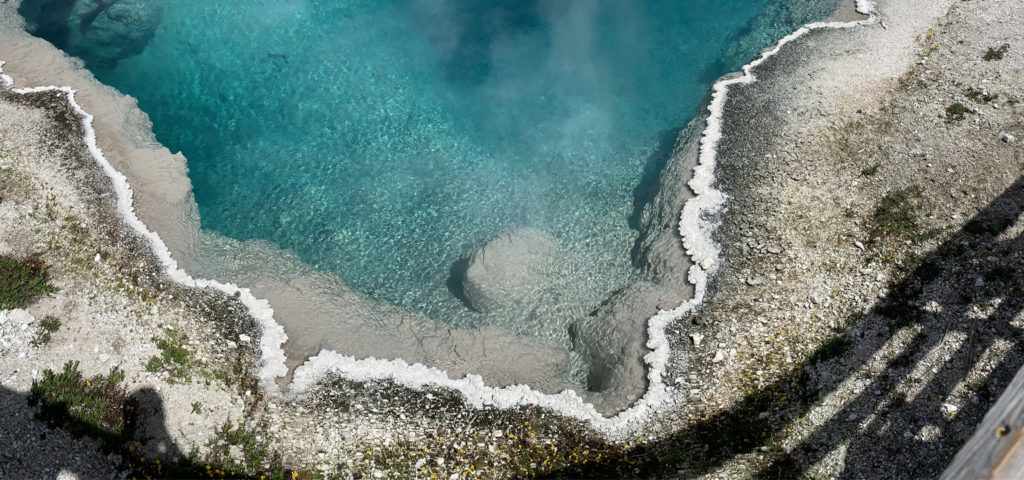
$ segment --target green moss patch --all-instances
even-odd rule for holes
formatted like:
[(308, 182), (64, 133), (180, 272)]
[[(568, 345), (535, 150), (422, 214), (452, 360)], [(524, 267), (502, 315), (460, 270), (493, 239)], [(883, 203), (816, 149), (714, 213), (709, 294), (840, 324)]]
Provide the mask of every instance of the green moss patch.
[(876, 208), (873, 214), (872, 240), (877, 240), (884, 238), (910, 238), (919, 233), (919, 201), (921, 197), (921, 191), (919, 187), (911, 187), (894, 191), (885, 196)]

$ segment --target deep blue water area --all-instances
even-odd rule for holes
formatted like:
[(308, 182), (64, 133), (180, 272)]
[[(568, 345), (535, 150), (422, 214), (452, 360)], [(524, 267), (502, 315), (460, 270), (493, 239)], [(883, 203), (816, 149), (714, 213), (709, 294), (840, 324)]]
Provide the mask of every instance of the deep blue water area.
[(82, 59), (101, 81), (137, 98), (161, 143), (187, 157), (203, 227), (234, 239), (266, 239), (294, 252), (319, 270), (335, 273), (355, 290), (449, 323), (475, 325), (493, 321), (466, 308), (449, 289), (451, 266), (501, 231), (515, 227), (532, 227), (555, 236), (569, 260), (571, 316), (588, 310), (639, 276), (629, 257), (637, 232), (629, 228), (645, 167), (663, 161), (678, 131), (693, 117), (712, 80), (748, 61), (763, 47), (801, 25), (829, 14), (836, 0), (116, 0), (24, 0), (21, 10), (36, 33)]

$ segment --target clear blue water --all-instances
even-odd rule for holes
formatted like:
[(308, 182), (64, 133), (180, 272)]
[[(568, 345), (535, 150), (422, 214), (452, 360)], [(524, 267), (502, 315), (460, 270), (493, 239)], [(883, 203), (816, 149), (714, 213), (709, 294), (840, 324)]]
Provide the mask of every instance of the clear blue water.
[(629, 225), (645, 164), (658, 161), (683, 125), (692, 118), (711, 81), (746, 62), (761, 48), (803, 23), (830, 13), (835, 0), (215, 0), (118, 0), (113, 7), (90, 0), (25, 0), (21, 9), (38, 33), (83, 59), (101, 81), (135, 97), (153, 121), (158, 140), (187, 157), (203, 227), (234, 239), (266, 239), (294, 252), (315, 268), (336, 274), (350, 286), (370, 296), (455, 324), (480, 325), (494, 319), (468, 310), (448, 289), (451, 266), (499, 232), (514, 227), (533, 227), (555, 236), (568, 258), (566, 307), (551, 316), (572, 317), (590, 310), (614, 290), (640, 278), (629, 257), (637, 233)]

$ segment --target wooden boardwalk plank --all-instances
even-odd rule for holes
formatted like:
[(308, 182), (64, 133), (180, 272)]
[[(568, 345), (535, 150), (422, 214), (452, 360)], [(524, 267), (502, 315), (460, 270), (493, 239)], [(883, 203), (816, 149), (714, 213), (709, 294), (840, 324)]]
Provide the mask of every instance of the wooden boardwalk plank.
[(1024, 437), (1024, 367), (1017, 374), (995, 404), (991, 407), (974, 434), (955, 456), (952, 462), (942, 475), (941, 480), (990, 479), (1024, 479), (1024, 446), (1021, 441)]

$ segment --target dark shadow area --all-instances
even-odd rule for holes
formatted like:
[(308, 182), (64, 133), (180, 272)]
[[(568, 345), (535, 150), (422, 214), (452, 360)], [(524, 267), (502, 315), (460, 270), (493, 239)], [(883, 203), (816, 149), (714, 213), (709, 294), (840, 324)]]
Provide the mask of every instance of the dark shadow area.
[(19, 13), (25, 18), (29, 32), (48, 41), (70, 55), (82, 58), (90, 68), (99, 66), (105, 69), (113, 69), (120, 60), (139, 54), (147, 47), (162, 19), (161, 0), (24, 0), (19, 7)]
[(446, 286), (449, 292), (461, 301), (468, 308), (473, 309), (464, 292), (463, 280), (469, 267), (469, 257), (467, 256), (455, 262), (450, 269), (448, 278), (446, 282)]
[[(655, 150), (648, 155), (640, 179), (632, 193), (633, 199), (633, 209), (628, 221), (629, 227), (635, 230), (641, 229), (641, 216), (645, 207), (650, 204), (657, 193), (658, 181), (667, 162), (671, 159), (677, 139), (684, 127), (679, 127), (659, 131), (656, 137), (657, 141)], [(636, 258), (636, 251), (640, 246), (635, 244), (632, 258)]]
[[(1024, 176), (931, 253), (921, 258), (873, 309), (852, 323), (848, 331), (828, 342), (774, 383), (750, 393), (738, 405), (697, 421), (661, 441), (636, 446), (613, 458), (569, 466), (546, 478), (647, 478), (668, 476), (695, 477), (713, 470), (738, 455), (763, 455), (758, 474), (760, 478), (806, 478), (808, 467), (825, 458), (837, 446), (847, 443), (845, 466), (839, 478), (937, 478), (1024, 362), (1024, 335), (1012, 319), (1024, 310), (1024, 235), (997, 240), (1024, 212)], [(782, 448), (776, 443), (797, 418), (801, 417), (846, 381), (855, 380), (872, 359), (884, 351), (897, 332), (910, 339), (900, 353), (887, 358), (883, 370), (865, 380), (859, 393), (793, 448)], [(943, 412), (943, 402), (974, 367), (987, 369), (986, 381), (966, 385), (973, 395), (953, 416)], [(940, 351), (943, 340), (952, 333), (967, 338), (949, 352), (950, 358), (924, 374), (914, 369), (926, 357)], [(997, 342), (1006, 342), (1009, 351), (996, 361), (979, 363), (983, 353)], [(874, 412), (874, 420), (864, 423), (863, 412)], [(890, 460), (873, 463), (862, 460), (887, 456)], [(930, 434), (921, 433), (929, 426), (937, 426)], [(917, 393), (910, 398), (904, 393), (910, 388)]]
[(137, 432), (133, 432), (132, 438), (142, 443), (152, 443), (151, 447), (155, 449), (162, 458), (175, 459), (181, 459), (185, 457), (166, 430), (166, 420), (164, 412), (163, 400), (157, 392), (150, 388), (144, 388), (135, 392), (132, 396), (134, 403), (133, 407), (138, 409), (132, 420), (138, 424)]
[[(125, 430), (115, 433), (102, 425), (82, 420), (71, 414), (72, 405), (64, 401), (47, 403), (7, 388), (0, 387), (0, 406), (5, 414), (4, 425), (0, 432), (0, 478), (56, 478), (59, 472), (69, 472), (81, 479), (108, 479), (120, 472), (131, 478), (232, 478), (241, 479), (267, 477), (289, 478), (290, 472), (278, 469), (272, 473), (247, 475), (243, 466), (228, 463), (208, 465), (200, 462), (191, 454), (184, 454), (167, 431), (163, 402), (156, 390), (143, 388), (120, 400), (116, 409), (124, 418)], [(165, 460), (159, 463), (152, 455), (155, 450)]]
[(416, 28), (438, 51), (445, 65), (444, 71), (448, 81), (475, 87), (485, 82), (493, 68), (494, 44), (504, 37), (512, 37), (541, 27), (544, 22), (536, 0), (503, 0), (488, 2), (481, 2), (470, 0), (430, 0), (421, 2), (415, 10), (413, 22)]
[[(102, 439), (105, 432), (94, 431), (86, 425), (70, 425), (67, 432), (57, 431), (34, 419), (38, 409), (29, 407), (27, 395), (4, 387), (0, 387), (0, 406), (4, 413), (3, 426), (0, 430), (0, 478), (56, 478), (59, 471), (69, 471), (83, 479), (108, 478), (110, 472), (106, 470), (116, 465), (98, 465), (88, 468), (76, 462), (58, 463), (58, 457), (51, 452), (72, 452), (76, 454), (84, 451), (93, 452), (96, 459), (100, 458), (100, 446), (93, 443), (86, 444), (80, 439), (85, 435), (94, 434), (93, 438)], [(82, 458), (82, 463), (88, 459)]]

